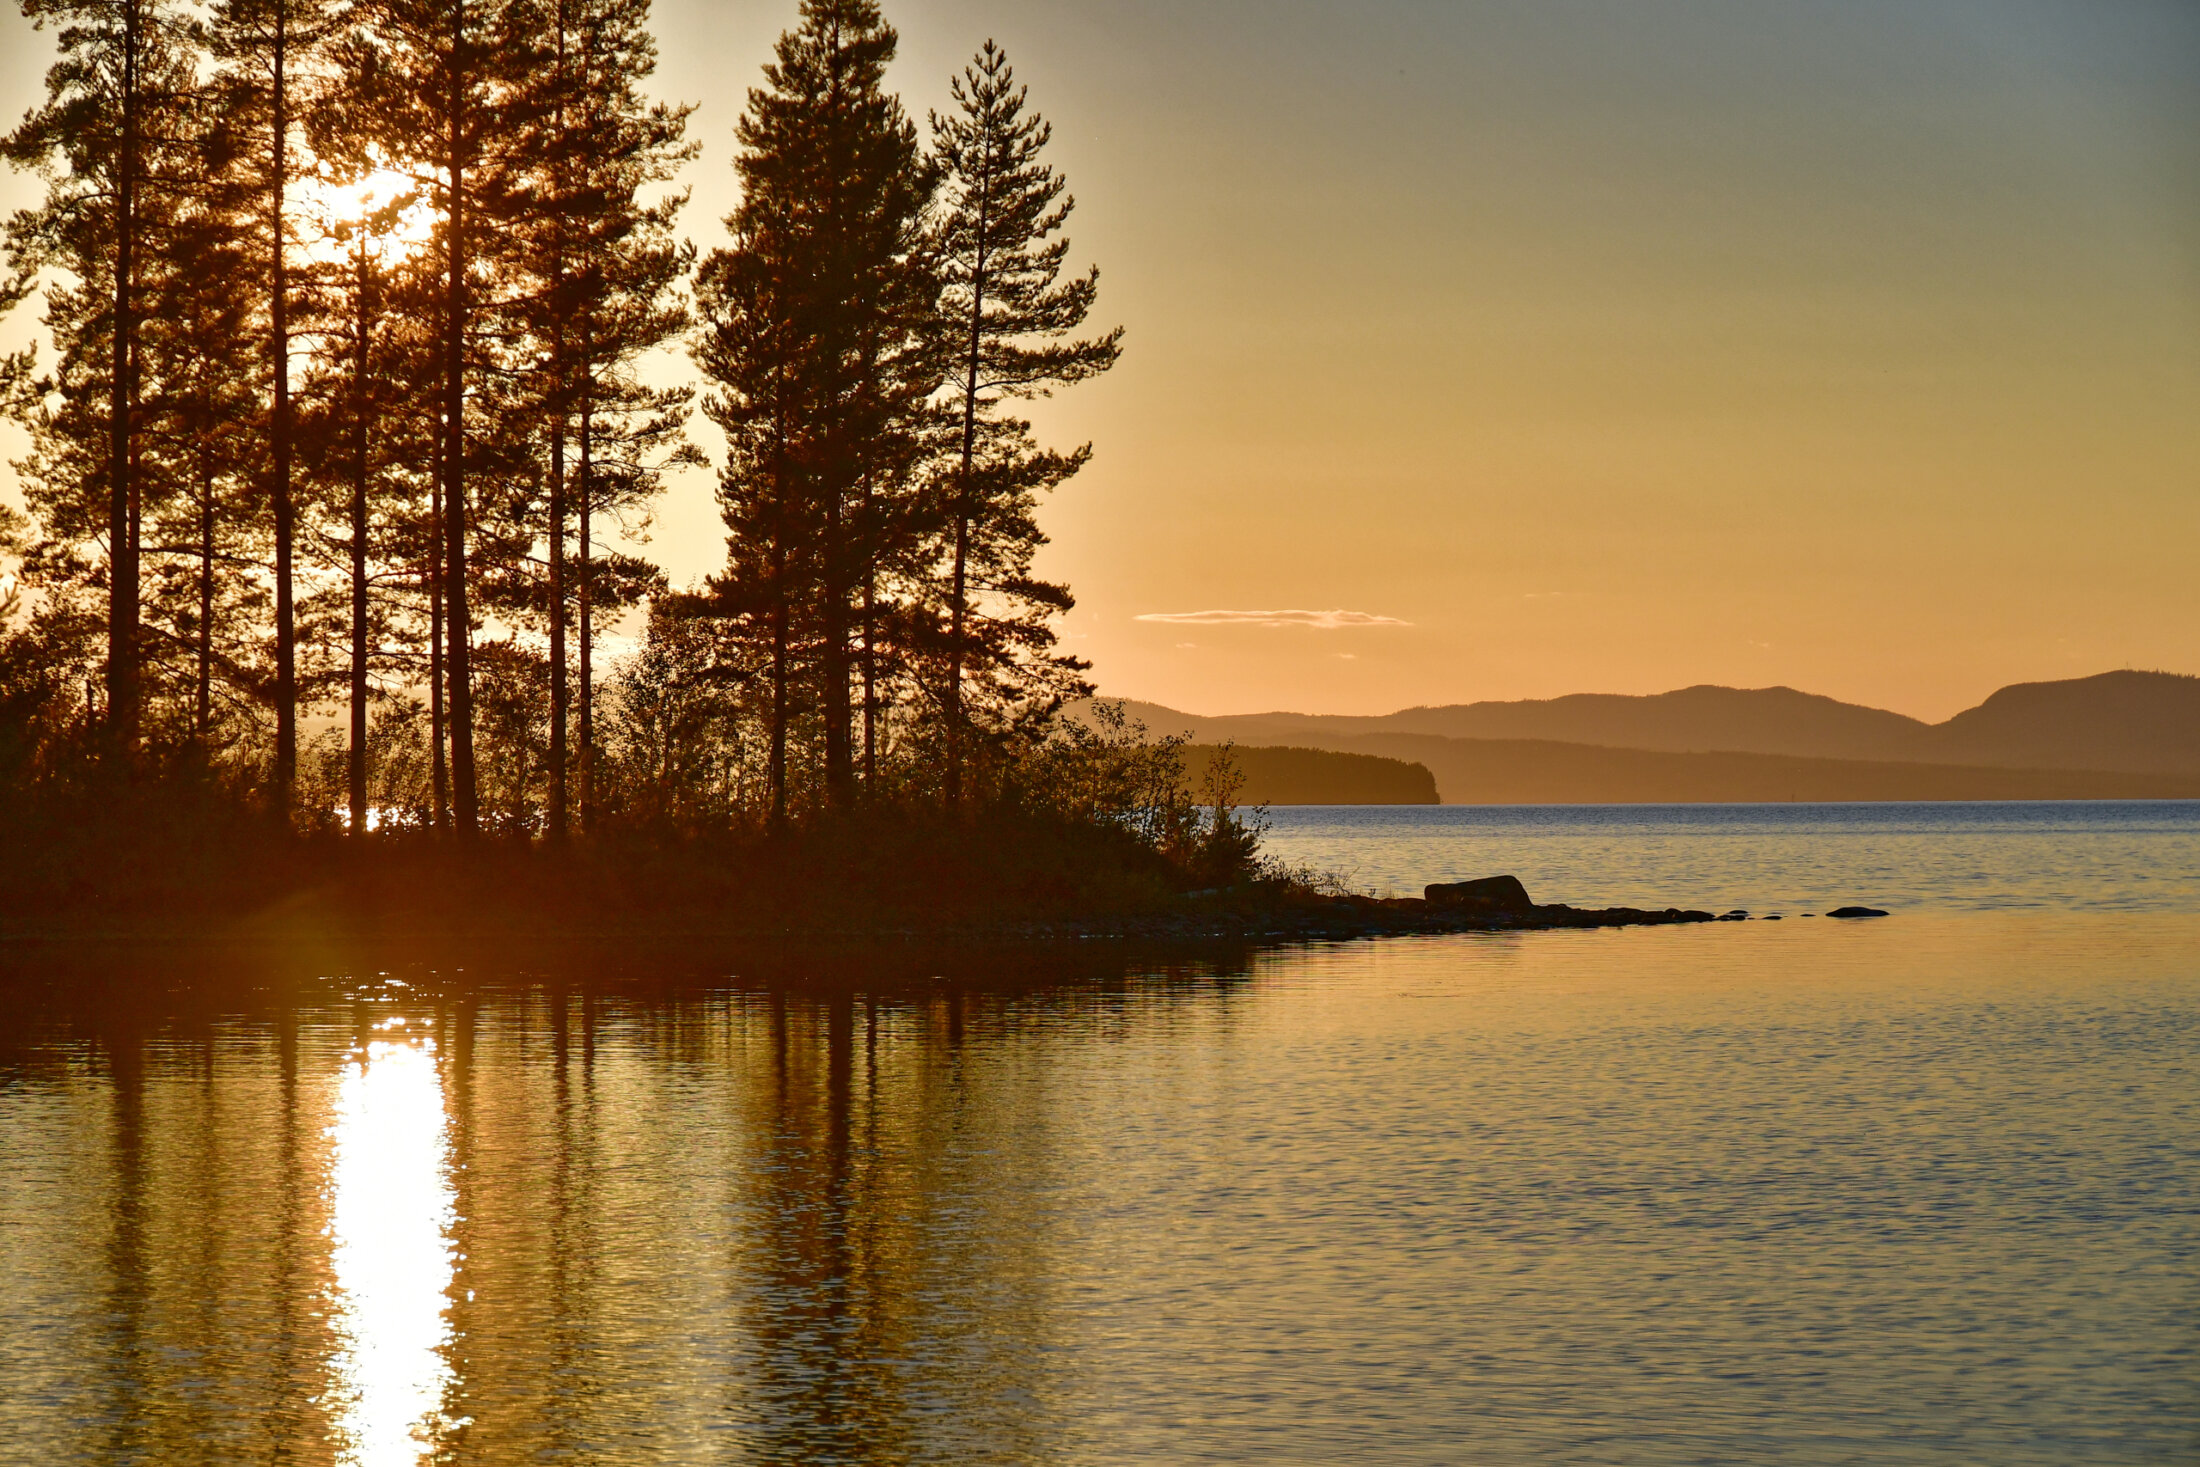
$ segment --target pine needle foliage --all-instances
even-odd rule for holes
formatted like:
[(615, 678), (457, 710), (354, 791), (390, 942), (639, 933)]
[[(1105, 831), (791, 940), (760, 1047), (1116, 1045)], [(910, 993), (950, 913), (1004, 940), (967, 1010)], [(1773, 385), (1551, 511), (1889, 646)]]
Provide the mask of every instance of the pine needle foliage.
[[(1088, 669), (1055, 645), (1070, 591), (1035, 574), (1041, 501), (1091, 457), (1042, 446), (1017, 405), (1103, 373), (1120, 357), (1122, 331), (1088, 331), (1099, 275), (1069, 270), (1071, 196), (1044, 156), (1051, 134), (996, 44), (979, 50), (926, 137), (887, 84), (898, 41), (875, 0), (803, 0), (736, 126), (741, 202), (707, 259), (679, 235), (692, 110), (648, 95), (657, 53), (645, 0), (18, 0), (58, 44), (43, 100), (0, 144), (8, 162), (44, 175), (45, 200), (5, 222), (0, 313), (42, 301), (41, 347), (0, 357), (0, 410), (27, 431), (23, 515), (0, 506), (0, 851), (38, 851), (35, 873), (0, 886), (0, 924), (26, 911), (241, 910), (318, 880), (402, 885), (425, 871), (549, 873), (544, 893), (614, 884), (647, 907), (667, 881), (707, 907), (726, 897), (804, 909), (1056, 908), (1102, 891), (1146, 902), (1183, 880), (1212, 885), (1250, 860), (1224, 791), (1202, 815), (1182, 787), (1177, 746), (1122, 723), (1061, 717)], [(728, 561), (700, 590), (671, 595), (660, 569), (631, 551), (671, 470), (706, 462), (685, 435), (697, 395), (727, 443), (717, 482)], [(599, 718), (594, 646), (619, 617), (642, 641), (606, 669)], [(668, 349), (686, 346), (698, 380), (667, 378)]]
[(866, 492), (890, 466), (880, 461), (888, 426), (918, 408), (934, 385), (922, 346), (934, 292), (922, 252), (922, 222), (931, 187), (914, 126), (883, 83), (898, 40), (871, 0), (804, 0), (798, 26), (783, 35), (737, 129), (743, 202), (726, 222), (733, 243), (704, 260), (697, 291), (707, 321), (695, 357), (712, 386), (704, 411), (727, 435), (728, 459), (720, 477), (720, 499), (729, 534), (729, 568), (712, 583), (717, 603), (769, 693), (768, 782), (772, 822), (784, 825), (790, 814), (789, 735), (798, 719), (820, 721), (825, 797), (844, 805), (853, 790), (852, 698), (854, 602), (883, 549), (861, 509)]
[(1098, 268), (1064, 278), (1070, 241), (1063, 231), (1075, 204), (1063, 178), (1042, 159), (1052, 127), (1034, 110), (1004, 51), (989, 39), (950, 88), (955, 108), (930, 120), (944, 186), (934, 244), (942, 288), (941, 324), (951, 359), (952, 408), (959, 421), (959, 458), (946, 493), (951, 548), (948, 571), (944, 708), (949, 804), (960, 804), (974, 729), (1003, 730), (1089, 690), (1076, 659), (1048, 655), (1054, 640), (1048, 619), (1073, 605), (1067, 588), (1035, 579), (1032, 558), (1046, 540), (1036, 522), (1037, 497), (1076, 474), (1090, 458), (1090, 444), (1062, 454), (1037, 447), (1027, 422), (1000, 411), (1004, 401), (1041, 396), (1103, 373), (1119, 359), (1123, 329), (1076, 340), (1097, 299)]

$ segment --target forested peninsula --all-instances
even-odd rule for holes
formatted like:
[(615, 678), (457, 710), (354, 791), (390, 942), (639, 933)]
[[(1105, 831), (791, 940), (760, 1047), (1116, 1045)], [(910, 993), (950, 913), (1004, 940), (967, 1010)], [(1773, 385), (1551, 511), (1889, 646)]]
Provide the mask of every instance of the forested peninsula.
[[(986, 41), (922, 126), (884, 85), (897, 37), (872, 0), (804, 0), (734, 126), (741, 202), (707, 250), (684, 239), (679, 171), (696, 155), (694, 110), (649, 98), (655, 54), (646, 0), (21, 0), (57, 44), (45, 98), (4, 141), (9, 160), (46, 178), (45, 202), (7, 221), (4, 307), (40, 310), (46, 348), (4, 361), (5, 408), (31, 437), (16, 471), (29, 510), (0, 522), (9, 573), (0, 625), (0, 915), (9, 931), (155, 931), (303, 904), (362, 922), (728, 927), (932, 924), (1166, 910), (1188, 891), (1304, 889), (1261, 863), (1229, 757), (1198, 761), (1114, 711), (1064, 718), (1093, 689), (1053, 630), (1072, 593), (1034, 574), (1040, 500), (1078, 474), (1092, 448), (1041, 444), (1018, 404), (1087, 381), (1117, 362), (1123, 333), (1095, 323), (1099, 271), (1072, 266), (1067, 183), (1046, 161), (1050, 131), (1001, 49)], [(727, 561), (706, 583), (678, 588), (629, 551), (670, 469), (702, 462), (695, 413), (714, 426)]]

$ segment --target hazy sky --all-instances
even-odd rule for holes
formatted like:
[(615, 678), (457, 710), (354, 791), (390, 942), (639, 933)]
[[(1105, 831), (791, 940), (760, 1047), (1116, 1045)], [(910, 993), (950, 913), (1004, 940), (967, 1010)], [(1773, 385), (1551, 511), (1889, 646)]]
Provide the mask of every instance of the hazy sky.
[[(1940, 718), (2004, 683), (2131, 665), (2200, 672), (2200, 6), (2185, 0), (1520, 0), (1510, 3), (1135, 3), (1131, 0), (1027, 0), (1023, 3), (888, 3), (904, 42), (894, 78), (914, 113), (945, 104), (945, 77), (988, 35), (1002, 42), (1058, 131), (1054, 157), (1077, 193), (1076, 256), (1102, 265), (1102, 312), (1129, 329), (1124, 364), (1042, 414), (1052, 437), (1096, 441), (1097, 460), (1050, 508), (1048, 565), (1081, 599), (1066, 629), (1105, 690), (1211, 713), (1277, 708), (1368, 713), (1416, 703), (1777, 682)], [(660, 2), (664, 96), (701, 102), (692, 234), (708, 248), (732, 202), (730, 127), (791, 4)], [(704, 474), (665, 504), (651, 550), (683, 581), (716, 565), (723, 547)], [(0, 90), (11, 118), (34, 99), (40, 39), (11, 14), (0, 29)], [(1277, 609), (1356, 616), (1140, 620)]]

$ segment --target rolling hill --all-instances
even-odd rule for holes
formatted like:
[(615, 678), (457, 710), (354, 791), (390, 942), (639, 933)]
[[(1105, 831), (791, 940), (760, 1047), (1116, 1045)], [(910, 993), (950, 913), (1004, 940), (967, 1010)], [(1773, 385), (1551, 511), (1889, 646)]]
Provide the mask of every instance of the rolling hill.
[(1645, 696), (1583, 694), (1545, 700), (1420, 707), (1372, 718), (1276, 713), (1204, 717), (1134, 701), (1127, 709), (1157, 732), (1185, 732), (1203, 742), (1233, 741), (1244, 747), (1289, 745), (1386, 756), (1426, 765), (1449, 803), (1571, 803), (1782, 800), (2200, 798), (2200, 677), (2119, 670), (2084, 679), (2013, 685), (1939, 725), (1787, 688), (1743, 689), (1702, 686)]

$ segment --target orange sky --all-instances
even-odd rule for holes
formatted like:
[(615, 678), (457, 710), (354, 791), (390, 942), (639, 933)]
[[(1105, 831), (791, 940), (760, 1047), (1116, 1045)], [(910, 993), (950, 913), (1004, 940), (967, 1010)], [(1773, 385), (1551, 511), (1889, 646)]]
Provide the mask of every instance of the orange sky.
[[(894, 77), (914, 112), (943, 104), (946, 73), (989, 34), (1004, 44), (1058, 130), (1055, 157), (1077, 192), (1076, 254), (1103, 267), (1102, 311), (1129, 329), (1122, 367), (1044, 412), (1050, 434), (1096, 441), (1097, 460), (1051, 507), (1048, 567), (1080, 595), (1066, 629), (1105, 690), (1211, 713), (1277, 708), (1345, 712), (1589, 690), (1647, 692), (1695, 682), (1784, 683), (1937, 719), (2006, 683), (2131, 665), (2200, 672), (2200, 7), (2183, 0), (1644, 0), (887, 3), (905, 41)], [(791, 3), (660, 0), (664, 95), (702, 102), (691, 231), (707, 249), (732, 201), (730, 126)], [(696, 475), (666, 503), (650, 550), (683, 580), (721, 558), (707, 475)], [(0, 32), (0, 88), (12, 117), (33, 99), (36, 39), (11, 12)], [(1141, 616), (1280, 611), (1361, 615), (1142, 621)]]

